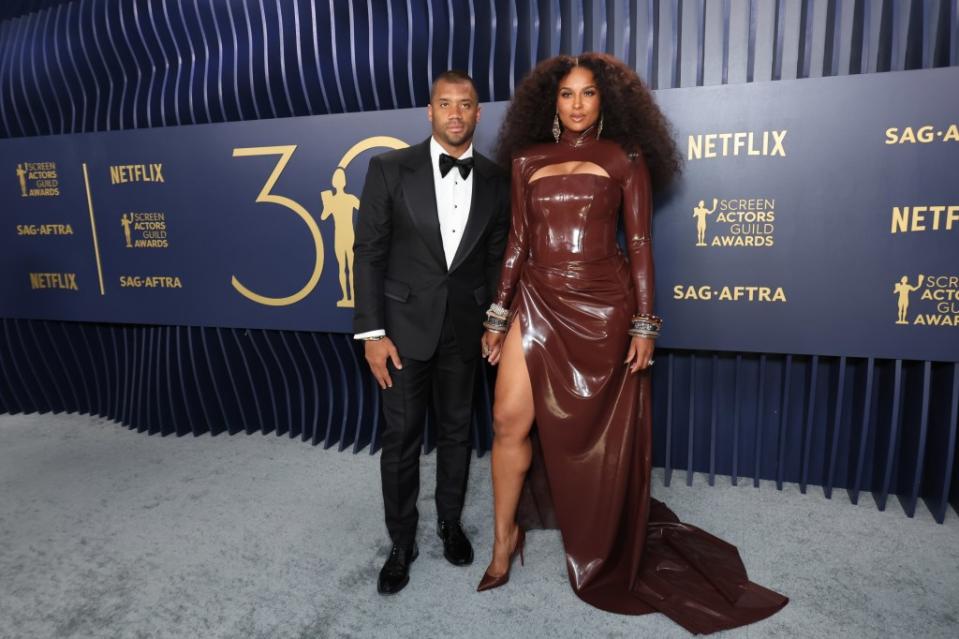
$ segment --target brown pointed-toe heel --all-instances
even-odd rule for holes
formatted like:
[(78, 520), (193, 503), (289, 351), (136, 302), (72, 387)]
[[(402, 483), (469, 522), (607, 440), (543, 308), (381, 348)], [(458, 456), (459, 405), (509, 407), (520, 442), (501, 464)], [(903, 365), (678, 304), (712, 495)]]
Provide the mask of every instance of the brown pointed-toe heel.
[(477, 588), (477, 592), (481, 592), (487, 590), (499, 587), (505, 584), (509, 581), (510, 570), (514, 559), (519, 554), (521, 565), (525, 565), (524, 557), (525, 531), (523, 528), (519, 528), (515, 547), (511, 553), (509, 559), (509, 564), (505, 573), (497, 576), (491, 575), (487, 570), (482, 578), (480, 583)]

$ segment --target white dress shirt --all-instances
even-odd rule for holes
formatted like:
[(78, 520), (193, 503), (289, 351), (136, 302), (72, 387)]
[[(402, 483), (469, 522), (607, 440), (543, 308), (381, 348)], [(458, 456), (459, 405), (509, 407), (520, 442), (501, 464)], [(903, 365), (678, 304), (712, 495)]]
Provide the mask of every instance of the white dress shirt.
[[(470, 209), (473, 181), (473, 171), (464, 179), (461, 175), (459, 169), (454, 166), (443, 178), (439, 168), (439, 159), (441, 154), (447, 152), (435, 139), (431, 138), (430, 145), (437, 209), (443, 246), (447, 267), (451, 265), (465, 228)], [(472, 158), (473, 148), (471, 144), (457, 159)]]
[[(472, 197), (473, 179), (473, 171), (464, 179), (455, 165), (446, 175), (442, 176), (439, 167), (439, 157), (447, 151), (437, 142), (434, 136), (430, 138), (430, 154), (433, 172), (435, 197), (442, 241), (447, 267), (451, 266), (468, 219)], [(362, 339), (386, 334), (383, 328), (354, 335), (354, 339)], [(457, 159), (471, 158), (473, 154), (473, 146), (471, 144)]]

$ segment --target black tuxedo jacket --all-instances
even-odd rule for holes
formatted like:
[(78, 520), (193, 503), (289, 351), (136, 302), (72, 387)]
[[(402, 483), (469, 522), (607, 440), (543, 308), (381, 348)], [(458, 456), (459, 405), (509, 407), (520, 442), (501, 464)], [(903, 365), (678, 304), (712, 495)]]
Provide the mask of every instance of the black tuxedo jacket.
[(360, 202), (354, 249), (355, 312), (353, 325), (355, 334), (383, 328), (402, 356), (427, 361), (436, 350), (447, 309), (464, 359), (469, 360), (479, 356), (482, 323), (498, 281), (509, 224), (508, 177), (494, 162), (474, 151), (472, 198), (467, 224), (452, 263), (447, 269), (439, 224), (429, 139), (419, 144), (371, 158)]

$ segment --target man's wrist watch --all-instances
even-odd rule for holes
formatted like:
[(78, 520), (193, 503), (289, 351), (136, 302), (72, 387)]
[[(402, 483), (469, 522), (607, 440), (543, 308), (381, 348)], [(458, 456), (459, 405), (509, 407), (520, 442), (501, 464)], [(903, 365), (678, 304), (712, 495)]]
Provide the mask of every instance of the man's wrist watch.
[(387, 336), (383, 335), (377, 335), (373, 336), (369, 336), (361, 338), (361, 341), (378, 341), (383, 339)]

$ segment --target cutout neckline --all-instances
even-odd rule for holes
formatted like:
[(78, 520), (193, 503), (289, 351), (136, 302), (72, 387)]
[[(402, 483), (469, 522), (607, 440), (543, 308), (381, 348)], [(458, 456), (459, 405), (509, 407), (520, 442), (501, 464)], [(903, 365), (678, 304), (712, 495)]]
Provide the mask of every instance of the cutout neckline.
[(542, 180), (552, 178), (564, 178), (574, 176), (589, 176), (599, 178), (605, 180), (612, 181), (611, 176), (587, 172), (573, 172), (569, 173), (562, 173), (542, 176), (527, 182), (527, 186), (530, 186)]

